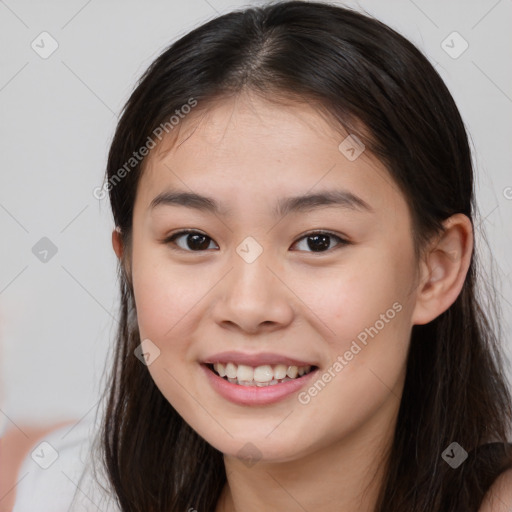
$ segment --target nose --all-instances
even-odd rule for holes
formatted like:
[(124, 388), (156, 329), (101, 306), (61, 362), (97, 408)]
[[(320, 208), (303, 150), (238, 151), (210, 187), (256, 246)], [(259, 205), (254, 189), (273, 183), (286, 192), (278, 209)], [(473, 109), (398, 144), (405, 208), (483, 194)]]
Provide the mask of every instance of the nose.
[(292, 304), (293, 295), (271, 263), (262, 255), (255, 261), (248, 263), (236, 254), (231, 260), (232, 270), (226, 275), (217, 291), (218, 295), (213, 312), (215, 320), (222, 328), (242, 331), (249, 334), (255, 334), (259, 332), (271, 332), (283, 328), (291, 323), (295, 314)]

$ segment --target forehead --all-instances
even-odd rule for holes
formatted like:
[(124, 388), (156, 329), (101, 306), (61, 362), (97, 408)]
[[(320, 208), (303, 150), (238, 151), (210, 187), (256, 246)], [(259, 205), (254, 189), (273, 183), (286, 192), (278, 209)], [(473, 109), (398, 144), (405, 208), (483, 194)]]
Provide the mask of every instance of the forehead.
[(167, 188), (177, 188), (223, 198), (223, 202), (236, 203), (260, 198), (267, 201), (274, 197), (285, 195), (298, 195), (332, 187), (348, 189), (378, 209), (384, 207), (405, 207), (404, 198), (384, 165), (367, 151), (363, 151), (357, 159), (347, 158), (346, 145), (355, 141), (348, 134), (321, 115), (313, 105), (304, 103), (277, 104), (252, 95), (242, 95), (235, 98), (220, 101), (201, 111), (192, 112), (183, 118), (175, 131), (170, 133), (147, 157), (138, 189), (137, 200), (148, 206), (155, 196)]

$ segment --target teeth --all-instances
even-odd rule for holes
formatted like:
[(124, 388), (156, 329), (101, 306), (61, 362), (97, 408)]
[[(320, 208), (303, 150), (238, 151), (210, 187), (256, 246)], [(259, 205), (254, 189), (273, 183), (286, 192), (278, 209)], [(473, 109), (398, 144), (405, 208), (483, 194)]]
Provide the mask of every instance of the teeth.
[(279, 364), (274, 367), (274, 378), (277, 379), (284, 379), (286, 376), (286, 372), (287, 368), (285, 365)]
[(259, 366), (254, 369), (254, 375), (253, 380), (259, 383), (268, 383), (273, 379), (274, 375), (274, 371), (270, 365), (265, 365), (263, 366)]
[(238, 365), (237, 373), (237, 377), (239, 381), (245, 381), (249, 382), (253, 380), (254, 376), (254, 370), (252, 367), (244, 365)]
[(221, 363), (218, 363), (216, 369), (216, 370), (222, 378), (226, 376), (226, 370), (225, 366)]
[(237, 366), (232, 363), (227, 363), (225, 369), (227, 377), (233, 379), (237, 378)]
[(296, 366), (288, 366), (288, 368), (286, 374), (289, 378), (293, 379), (297, 377), (298, 371), (298, 367)]
[(217, 363), (213, 365), (215, 371), (222, 377), (226, 377), (229, 382), (245, 386), (255, 386), (262, 387), (272, 385), (291, 380), (309, 373), (311, 369), (311, 365), (299, 367), (291, 365), (278, 364), (273, 366), (269, 365), (262, 365), (254, 368), (246, 365), (237, 365), (229, 361), (227, 364)]

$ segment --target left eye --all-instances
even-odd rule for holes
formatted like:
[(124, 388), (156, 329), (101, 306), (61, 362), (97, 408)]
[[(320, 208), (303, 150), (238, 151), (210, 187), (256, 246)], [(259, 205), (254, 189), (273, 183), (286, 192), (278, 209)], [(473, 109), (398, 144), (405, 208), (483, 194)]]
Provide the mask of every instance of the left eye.
[[(341, 246), (348, 245), (349, 242), (334, 234), (329, 232), (313, 232), (315, 233), (310, 233), (304, 236), (300, 239), (293, 245), (298, 245), (303, 244), (302, 249), (298, 250), (306, 250), (306, 252), (326, 252), (332, 248), (331, 242), (333, 238), (338, 241), (337, 246)], [(308, 250), (304, 248), (304, 243)]]
[[(163, 243), (172, 244), (183, 250), (191, 252), (200, 252), (205, 250), (218, 248), (213, 240), (208, 236), (198, 231), (190, 230), (178, 232), (168, 237)], [(333, 248), (333, 240), (338, 241), (334, 247), (348, 245), (349, 242), (334, 234), (329, 232), (313, 232), (303, 236), (291, 246), (298, 246), (300, 250), (308, 252), (326, 252)], [(216, 247), (211, 247), (212, 242)]]

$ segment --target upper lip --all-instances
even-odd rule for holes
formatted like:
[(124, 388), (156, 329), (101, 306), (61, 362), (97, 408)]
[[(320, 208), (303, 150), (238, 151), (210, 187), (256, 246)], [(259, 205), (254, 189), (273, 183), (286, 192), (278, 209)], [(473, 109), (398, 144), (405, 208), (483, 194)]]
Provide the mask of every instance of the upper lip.
[(250, 354), (234, 351), (227, 351), (215, 354), (208, 357), (202, 361), (205, 364), (226, 363), (230, 362), (239, 365), (245, 365), (255, 367), (265, 365), (273, 365), (282, 364), (294, 366), (315, 366), (314, 363), (293, 358), (280, 354), (267, 352), (254, 354)]

